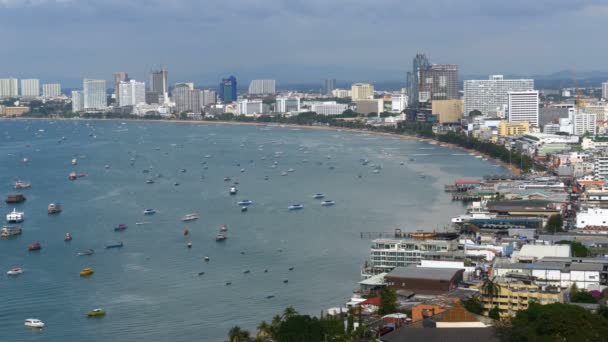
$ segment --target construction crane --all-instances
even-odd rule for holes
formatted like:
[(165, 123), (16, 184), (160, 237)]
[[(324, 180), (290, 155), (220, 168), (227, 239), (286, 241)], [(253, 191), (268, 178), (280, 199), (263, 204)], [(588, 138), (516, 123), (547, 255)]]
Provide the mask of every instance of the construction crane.
[(575, 68), (572, 68), (571, 73), (572, 71), (572, 76), (574, 84), (575, 90), (575, 108), (577, 112), (580, 112), (580, 109), (583, 107), (584, 103), (582, 99), (583, 96), (582, 91), (578, 86), (578, 84), (576, 76), (576, 72)]

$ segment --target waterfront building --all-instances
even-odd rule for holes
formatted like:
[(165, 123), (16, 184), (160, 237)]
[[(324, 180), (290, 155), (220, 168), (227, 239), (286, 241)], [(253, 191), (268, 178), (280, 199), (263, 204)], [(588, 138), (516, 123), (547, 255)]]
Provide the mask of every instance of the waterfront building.
[(603, 99), (608, 101), (608, 82), (603, 82), (602, 85), (602, 97)]
[(589, 135), (595, 136), (597, 132), (597, 115), (594, 113), (577, 113), (573, 116), (574, 130), (574, 134), (581, 136), (587, 134), (591, 134)]
[(14, 78), (7, 78), (5, 79), (0, 79), (0, 98), (11, 98), (18, 97), (18, 79)]
[(557, 287), (549, 286), (543, 286), (528, 282), (523, 282), (518, 280), (505, 278), (501, 278), (493, 280), (498, 284), (498, 293), (491, 297), (485, 295), (480, 290), (484, 316), (488, 316), (490, 311), (497, 306), (499, 310), (499, 314), (501, 318), (506, 318), (515, 316), (517, 312), (528, 309), (530, 303), (534, 302), (542, 305), (556, 303), (564, 303), (566, 291)]
[(538, 117), (539, 115), (539, 96), (538, 91), (534, 90), (530, 91), (512, 91), (508, 92), (508, 120), (510, 123), (523, 122), (527, 122), (532, 126), (538, 127), (539, 121)]
[(0, 116), (6, 116), (11, 117), (20, 116), (28, 112), (29, 112), (30, 108), (26, 106), (6, 106), (0, 105)]
[(420, 81), (418, 88), (418, 102), (426, 102), (431, 103), (436, 100), (445, 100), (458, 99), (458, 69), (457, 65), (449, 64), (434, 64), (426, 68), (419, 70)]
[(159, 69), (161, 70), (152, 71), (150, 78), (150, 91), (158, 94), (159, 100), (164, 103), (168, 102), (169, 98), (168, 91), (169, 93), (168, 82), (168, 70), (164, 68)]
[(192, 90), (188, 84), (184, 83), (177, 83), (173, 89), (173, 99), (175, 103), (175, 109), (178, 114), (184, 113), (185, 112), (192, 111)]
[(514, 123), (504, 122), (504, 121), (500, 123), (499, 130), (499, 135), (504, 137), (517, 136), (525, 134), (529, 132), (529, 126), (528, 122), (522, 122)]
[(72, 112), (76, 113), (81, 112), (84, 110), (84, 93), (83, 91), (75, 90), (76, 91), (72, 91), (71, 95), (72, 105)]
[(149, 91), (146, 91), (145, 98), (146, 103), (149, 104), (159, 104), (162, 102), (160, 97), (158, 93)]
[(201, 107), (204, 107), (210, 105), (216, 104), (217, 100), (217, 98), (216, 91), (209, 89), (203, 89), (201, 93)]
[(432, 103), (432, 114), (437, 116), (437, 120), (440, 124), (449, 123), (459, 123), (463, 116), (463, 101), (459, 99), (452, 99), (448, 100), (434, 100)]
[(323, 89), (323, 94), (328, 96), (332, 96), (333, 92), (336, 88), (336, 79), (326, 79), (324, 80)]
[(334, 89), (331, 95), (334, 97), (338, 98), (342, 98), (351, 97), (351, 90), (343, 89)]
[(252, 80), (249, 85), (248, 92), (249, 95), (272, 95), (276, 94), (276, 80)]
[(530, 79), (504, 79), (503, 75), (490, 75), (489, 80), (464, 80), (464, 112), (467, 116), (471, 111), (478, 110), (484, 115), (495, 115), (505, 112), (508, 106), (508, 93), (512, 91), (530, 91), (534, 90), (534, 80)]
[(228, 78), (224, 78), (220, 84), (219, 88), (219, 92), (218, 92), (220, 100), (225, 103), (235, 102), (237, 99), (237, 80), (233, 75)]
[(396, 113), (400, 113), (404, 111), (407, 107), (408, 101), (408, 97), (405, 93), (402, 93), (398, 94), (393, 94), (391, 97), (391, 104), (392, 112)]
[(58, 97), (62, 95), (61, 86), (59, 83), (55, 83), (51, 84), (43, 84), (42, 89), (42, 94), (44, 98), (54, 98)]
[(368, 99), (364, 100), (360, 100), (354, 101), (356, 108), (356, 112), (366, 115), (373, 113), (379, 114), (379, 113), (383, 112), (384, 102), (382, 99)]
[(258, 99), (244, 99), (238, 101), (237, 114), (240, 115), (245, 115), (250, 116), (248, 115), (264, 114), (264, 108), (263, 101)]
[(424, 53), (417, 53), (412, 62), (412, 71), (407, 74), (408, 95), (409, 103), (412, 107), (417, 107), (418, 103), (419, 96), (419, 92), (420, 76), (419, 71), (428, 68), (430, 65), (429, 59), (427, 57)]
[(38, 79), (22, 79), (21, 82), (21, 96), (24, 97), (29, 97), (31, 98), (40, 96), (40, 83)]
[(128, 73), (124, 72), (115, 72), (113, 75), (114, 87), (113, 89), (115, 98), (118, 102), (119, 96), (119, 86), (121, 82), (125, 82), (129, 81)]
[(299, 112), (300, 110), (300, 98), (296, 97), (277, 97), (276, 100), (276, 105), (275, 112), (281, 113), (294, 112)]
[(103, 110), (107, 108), (106, 80), (84, 79), (83, 82), (84, 110)]
[(140, 82), (133, 80), (128, 81), (122, 81), (118, 83), (118, 103), (120, 107), (129, 106), (137, 106), (135, 105), (146, 103), (146, 88), (144, 82)]
[(351, 86), (351, 96), (353, 101), (362, 100), (373, 99), (374, 93), (374, 87), (372, 84), (366, 83), (356, 83)]
[(311, 107), (311, 111), (321, 115), (340, 115), (348, 109), (348, 105), (335, 102), (336, 101), (326, 101), (324, 102), (318, 102), (312, 103)]

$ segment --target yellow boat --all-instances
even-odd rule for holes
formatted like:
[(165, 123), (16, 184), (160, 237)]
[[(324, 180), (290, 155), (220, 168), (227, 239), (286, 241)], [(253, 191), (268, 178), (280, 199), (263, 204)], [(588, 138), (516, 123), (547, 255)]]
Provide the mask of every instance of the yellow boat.
[(99, 309), (95, 309), (87, 313), (87, 316), (90, 317), (96, 317), (105, 316), (106, 314), (105, 310), (98, 308)]
[(85, 276), (89, 276), (93, 274), (95, 272), (90, 268), (84, 268), (84, 269), (80, 271), (80, 275), (81, 277)]

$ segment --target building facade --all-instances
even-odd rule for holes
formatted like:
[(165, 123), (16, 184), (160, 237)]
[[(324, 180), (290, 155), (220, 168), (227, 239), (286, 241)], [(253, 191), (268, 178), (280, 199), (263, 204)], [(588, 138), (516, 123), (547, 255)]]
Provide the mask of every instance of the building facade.
[(296, 97), (277, 97), (276, 100), (276, 105), (275, 112), (281, 113), (294, 112), (299, 112), (300, 110), (300, 98)]
[(608, 100), (608, 82), (604, 82), (603, 84), (602, 82), (602, 97), (604, 100)]
[(62, 95), (61, 86), (59, 83), (55, 83), (51, 84), (43, 84), (42, 89), (42, 94), (44, 98), (53, 98), (58, 97)]
[(0, 98), (11, 98), (18, 97), (19, 92), (18, 91), (18, 79), (14, 78), (7, 78), (5, 79), (0, 79)]
[(463, 101), (459, 99), (454, 99), (450, 100), (434, 100), (432, 103), (432, 114), (437, 116), (437, 120), (440, 124), (449, 123), (455, 123), (460, 122), (460, 120), (463, 116)]
[(85, 79), (83, 81), (84, 110), (103, 110), (107, 108), (106, 82), (105, 80)]
[(408, 97), (406, 94), (402, 93), (400, 94), (393, 94), (391, 97), (391, 108), (392, 112), (396, 113), (400, 113), (404, 111), (407, 107), (408, 101)]
[(251, 95), (272, 95), (276, 94), (276, 80), (252, 80), (249, 85), (248, 94)]
[(113, 89), (115, 98), (116, 98), (117, 102), (119, 98), (119, 87), (121, 82), (125, 82), (129, 81), (128, 73), (124, 72), (116, 72), (113, 74), (113, 78), (114, 84), (113, 82), (114, 87)]
[(497, 283), (499, 287), (498, 293), (494, 297), (487, 296), (482, 293), (481, 300), (484, 311), (483, 314), (488, 317), (490, 310), (497, 306), (499, 310), (499, 314), (501, 318), (505, 318), (515, 316), (518, 311), (526, 310), (532, 301), (542, 305), (556, 303), (564, 303), (565, 292), (559, 288), (555, 287), (530, 284), (525, 284), (520, 282), (499, 280)]
[(374, 93), (374, 87), (372, 84), (366, 83), (356, 83), (351, 86), (351, 96), (353, 101), (362, 100), (373, 99)]
[(40, 95), (40, 83), (38, 79), (22, 79), (21, 82), (21, 96), (24, 97), (39, 97)]
[(451, 64), (434, 64), (429, 67), (419, 71), (419, 78), (420, 76), (418, 91), (418, 102), (427, 102), (431, 103), (435, 100), (445, 100), (458, 99), (458, 69), (457, 65)]
[(168, 101), (168, 94), (169, 90), (168, 85), (168, 70), (163, 68), (152, 72), (150, 78), (150, 92), (157, 93), (159, 97), (160, 102), (164, 103)]
[(333, 90), (336, 89), (336, 79), (326, 79), (324, 80), (323, 89), (323, 94), (329, 96), (330, 96), (333, 94)]
[(407, 73), (408, 97), (409, 102), (408, 105), (415, 107), (418, 105), (419, 94), (420, 70), (424, 70), (430, 66), (429, 58), (423, 53), (417, 53), (412, 62), (412, 71)]
[(85, 92), (76, 90), (77, 91), (72, 91), (71, 95), (72, 107), (72, 112), (76, 113), (81, 112), (84, 110), (84, 93)]
[(119, 82), (118, 87), (118, 103), (120, 107), (129, 106), (134, 106), (146, 103), (146, 87), (144, 82), (140, 82), (133, 80), (128, 81), (123, 81)]
[(238, 101), (237, 114), (240, 115), (245, 115), (264, 114), (264, 106), (262, 100), (243, 99), (243, 100)]
[(502, 121), (499, 126), (499, 136), (508, 137), (513, 136), (517, 136), (525, 134), (529, 132), (529, 126), (528, 122), (509, 123)]
[(464, 112), (467, 116), (471, 111), (478, 110), (484, 115), (496, 115), (505, 112), (508, 106), (508, 93), (512, 91), (530, 91), (534, 90), (534, 80), (530, 79), (506, 79), (501, 75), (490, 75), (489, 80), (464, 80)]
[(204, 107), (210, 105), (216, 104), (217, 100), (217, 98), (216, 91), (209, 89), (203, 89), (201, 93), (202, 98), (201, 99), (201, 106)]
[(222, 102), (226, 103), (235, 102), (237, 99), (237, 81), (234, 76), (230, 76), (230, 77), (223, 79), (219, 87), (219, 98)]
[(175, 109), (176, 113), (180, 114), (186, 112), (192, 111), (192, 105), (191, 90), (190, 85), (184, 83), (180, 83), (175, 85), (173, 89), (173, 99), (175, 103)]
[(336, 101), (328, 101), (324, 102), (316, 102), (311, 105), (311, 111), (321, 115), (340, 115), (348, 109), (348, 105), (335, 102)]
[(589, 135), (595, 136), (597, 132), (597, 115), (594, 113), (578, 113), (573, 116), (574, 130), (574, 134), (581, 136), (587, 134), (591, 134)]
[(532, 126), (538, 127), (539, 121), (539, 95), (538, 91), (533, 90), (531, 91), (510, 91), (508, 94), (508, 120), (510, 123), (527, 122)]

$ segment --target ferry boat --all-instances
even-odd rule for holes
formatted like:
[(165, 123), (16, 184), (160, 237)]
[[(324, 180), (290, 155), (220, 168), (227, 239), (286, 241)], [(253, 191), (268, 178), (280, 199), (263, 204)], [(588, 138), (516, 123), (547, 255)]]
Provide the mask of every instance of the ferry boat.
[(100, 308), (99, 308), (92, 310), (87, 313), (87, 317), (101, 317), (106, 315), (106, 311)]
[(16, 226), (4, 226), (0, 231), (0, 237), (5, 238), (7, 238), (22, 234), (22, 230), (20, 227)]
[(19, 212), (14, 208), (12, 212), (6, 215), (6, 219), (8, 223), (19, 223), (24, 221), (24, 214), (23, 212)]
[(77, 174), (75, 172), (71, 172), (68, 177), (69, 180), (72, 181), (76, 180), (77, 178)]
[(29, 245), (28, 248), (29, 251), (37, 251), (41, 249), (41, 244), (38, 242), (34, 242), (34, 243)]
[(4, 201), (9, 204), (14, 204), (23, 202), (27, 199), (26, 198), (24, 195), (20, 194), (10, 194), (12, 195), (8, 195), (6, 200)]
[(23, 273), (23, 269), (18, 267), (15, 267), (8, 271), (7, 274), (8, 275), (14, 276), (19, 275)]
[(452, 223), (463, 223), (471, 220), (478, 219), (492, 219), (497, 217), (497, 215), (489, 212), (485, 207), (482, 202), (473, 202), (467, 209), (466, 213), (455, 217), (451, 219)]
[(127, 229), (129, 227), (125, 224), (119, 224), (114, 227), (114, 231), (123, 231)]
[(327, 201), (322, 201), (321, 204), (323, 206), (331, 206), (335, 205), (335, 201), (331, 200), (325, 200)]
[(232, 195), (236, 195), (238, 191), (236, 187), (235, 186), (231, 186), (233, 187), (230, 187), (229, 194)]
[(152, 215), (156, 213), (155, 209), (145, 209), (143, 212), (144, 215)]
[(33, 318), (29, 318), (25, 320), (24, 325), (27, 327), (41, 329), (45, 327), (45, 323), (38, 319)]
[(227, 239), (227, 236), (224, 234), (217, 234), (216, 237), (216, 241), (223, 241)]
[(240, 206), (246, 206), (251, 205), (254, 203), (250, 200), (243, 200), (236, 203)]
[(20, 180), (17, 180), (15, 183), (14, 188), (17, 189), (23, 189), (30, 188), (32, 183), (24, 181)]
[(183, 216), (181, 220), (185, 222), (197, 220), (199, 217), (198, 215), (194, 213), (189, 213), (191, 214), (185, 214), (187, 215)]
[(107, 249), (114, 248), (119, 248), (123, 247), (123, 243), (121, 242), (113, 242), (105, 245), (106, 250)]
[(84, 268), (84, 269), (80, 271), (79, 275), (82, 277), (84, 277), (92, 275), (94, 273), (93, 269), (89, 268)]
[(325, 195), (321, 193), (318, 193), (314, 195), (313, 198), (314, 199), (322, 199), (326, 196)]
[(72, 240), (72, 237), (70, 233), (66, 233), (64, 237), (64, 241), (68, 242)]
[(291, 205), (287, 208), (290, 210), (299, 210), (304, 208), (304, 206), (300, 204), (293, 204), (295, 205)]
[(48, 206), (47, 210), (48, 214), (57, 214), (61, 212), (62, 212), (62, 206), (58, 203), (50, 203)]

